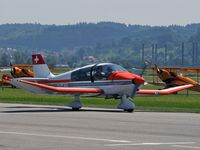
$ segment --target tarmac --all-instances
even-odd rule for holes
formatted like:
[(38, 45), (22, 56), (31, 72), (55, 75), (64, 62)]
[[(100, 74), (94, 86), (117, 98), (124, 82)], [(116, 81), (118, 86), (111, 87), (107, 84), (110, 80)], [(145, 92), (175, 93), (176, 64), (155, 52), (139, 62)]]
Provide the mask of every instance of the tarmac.
[(84, 108), (79, 111), (73, 111), (69, 108), (57, 106), (26, 105), (18, 104), (6, 104), (0, 103), (0, 150), (78, 150), (133, 150), (187, 150), (200, 149), (200, 114), (190, 113), (173, 113), (147, 112), (137, 111), (133, 113), (128, 113), (113, 109)]

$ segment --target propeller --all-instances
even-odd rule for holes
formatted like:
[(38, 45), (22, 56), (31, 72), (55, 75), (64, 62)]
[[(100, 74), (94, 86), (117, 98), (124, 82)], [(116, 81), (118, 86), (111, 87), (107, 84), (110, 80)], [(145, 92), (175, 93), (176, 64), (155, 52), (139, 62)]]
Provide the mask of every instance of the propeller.
[[(133, 82), (135, 85), (133, 88), (132, 92), (131, 93), (130, 97), (133, 101), (133, 98), (136, 94), (137, 91), (141, 85), (142, 84), (138, 84), (134, 83), (134, 79), (133, 78)], [(148, 61), (146, 60), (145, 59), (144, 63), (141, 73), (140, 72), (139, 76), (142, 77), (147, 67), (147, 66), (151, 64), (152, 63)]]
[(15, 74), (15, 70), (11, 62), (10, 63), (11, 72), (10, 72), (13, 77)]
[(144, 65), (140, 74), (138, 74), (142, 77), (147, 67), (148, 66), (152, 63), (146, 60), (144, 62)]
[(154, 64), (155, 66), (155, 70), (156, 68), (157, 73), (161, 73), (162, 72), (161, 68), (160, 70), (156, 64)]

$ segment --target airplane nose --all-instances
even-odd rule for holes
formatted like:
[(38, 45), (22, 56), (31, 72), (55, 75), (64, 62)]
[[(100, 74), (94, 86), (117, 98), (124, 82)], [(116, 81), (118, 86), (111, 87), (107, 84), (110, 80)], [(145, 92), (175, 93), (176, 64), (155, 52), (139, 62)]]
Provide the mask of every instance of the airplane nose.
[(132, 80), (133, 83), (139, 85), (144, 84), (145, 81), (143, 77), (137, 76)]
[(135, 84), (139, 85), (144, 84), (145, 81), (144, 78), (134, 74), (127, 72), (113, 72), (108, 78), (108, 80), (131, 80), (133, 84)]

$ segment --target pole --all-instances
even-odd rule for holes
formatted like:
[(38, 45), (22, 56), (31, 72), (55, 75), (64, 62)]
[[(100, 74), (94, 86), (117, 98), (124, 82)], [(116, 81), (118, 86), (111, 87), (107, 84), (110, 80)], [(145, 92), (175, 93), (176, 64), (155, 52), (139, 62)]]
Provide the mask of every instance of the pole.
[(195, 62), (195, 43), (193, 41), (192, 46), (192, 66), (194, 66)]
[(166, 62), (167, 64), (167, 45), (165, 45), (165, 57), (164, 64), (167, 65)]
[(144, 44), (142, 44), (142, 62), (144, 62)]
[(154, 64), (154, 44), (152, 44), (152, 61)]
[(184, 64), (184, 42), (182, 42), (182, 60), (181, 63), (183, 67)]
[(198, 54), (199, 56), (198, 48), (198, 42), (196, 42), (196, 65), (200, 64), (199, 63), (198, 58), (199, 60), (199, 58)]
[(155, 44), (155, 64), (157, 64), (157, 44)]

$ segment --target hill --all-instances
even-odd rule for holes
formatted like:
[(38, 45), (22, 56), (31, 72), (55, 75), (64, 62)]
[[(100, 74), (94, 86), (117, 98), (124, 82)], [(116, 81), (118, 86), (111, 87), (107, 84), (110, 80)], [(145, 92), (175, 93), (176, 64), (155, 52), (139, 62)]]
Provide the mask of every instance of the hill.
[[(30, 24), (6, 24), (0, 25), (0, 48), (7, 48), (9, 47), (24, 51), (31, 53), (32, 51), (41, 50), (49, 52), (58, 52), (61, 56), (65, 56), (68, 60), (61, 58), (62, 62), (58, 63), (76, 63), (81, 60), (81, 63), (88, 56), (92, 55), (100, 61), (112, 61), (112, 62), (117, 60), (121, 62), (125, 61), (125, 65), (127, 65), (128, 61), (135, 59), (138, 60), (134, 63), (138, 63), (140, 55), (142, 55), (138, 53), (141, 51), (142, 44), (145, 44), (146, 54), (149, 58), (151, 54), (151, 46), (156, 43), (156, 46), (158, 46), (158, 50), (163, 48), (167, 45), (169, 50), (170, 50), (168, 58), (172, 52), (176, 57), (172, 57), (175, 61), (180, 53), (181, 42), (190, 43), (194, 41), (199, 42), (200, 24), (192, 24), (184, 26), (170, 25), (172, 26), (154, 26), (132, 25), (127, 25), (118, 23), (110, 22), (100, 22), (98, 23), (81, 23), (73, 25), (52, 25)], [(186, 45), (186, 56), (191, 55), (191, 44), (187, 47)], [(157, 53), (161, 57), (165, 56), (163, 52)], [(65, 53), (68, 53), (67, 57)], [(122, 59), (121, 56), (125, 56)]]

